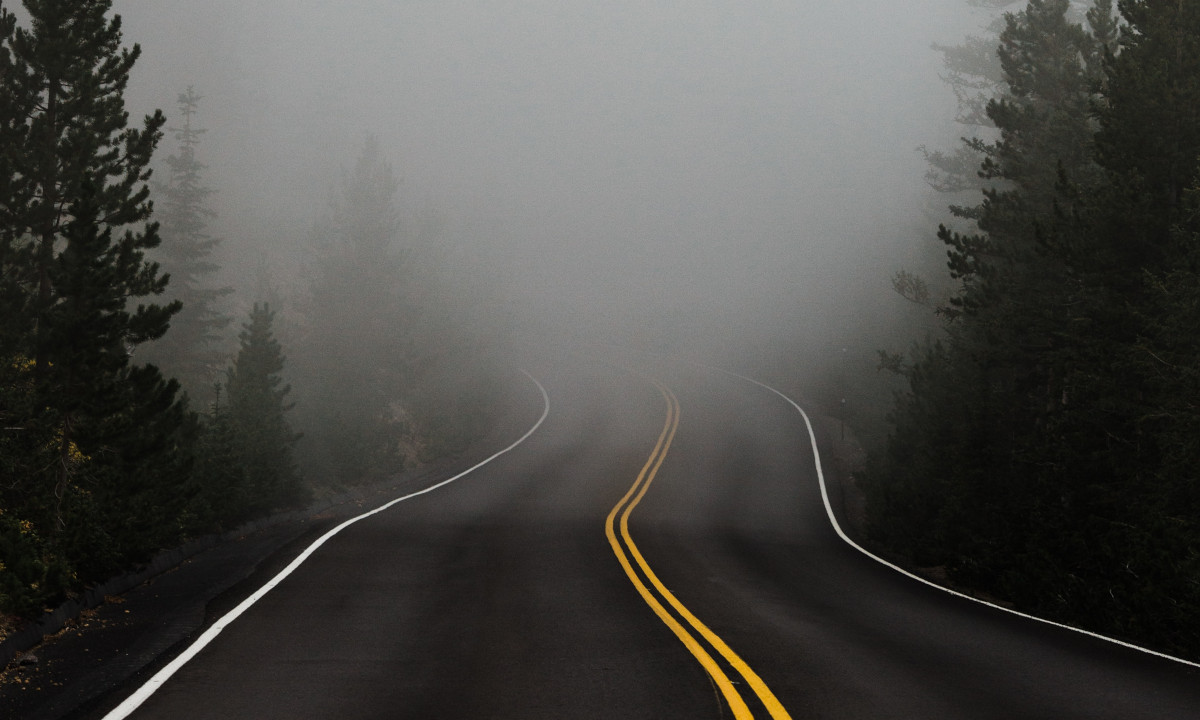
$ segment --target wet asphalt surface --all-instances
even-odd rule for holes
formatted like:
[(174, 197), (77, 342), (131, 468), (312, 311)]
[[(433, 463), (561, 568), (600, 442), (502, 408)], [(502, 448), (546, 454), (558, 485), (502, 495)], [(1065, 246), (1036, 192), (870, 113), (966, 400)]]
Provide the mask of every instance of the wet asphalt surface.
[[(605, 517), (633, 484), (664, 429), (665, 398), (646, 378), (599, 362), (571, 360), (530, 369), (550, 393), (550, 413), (544, 426), (522, 446), (459, 481), (355, 524), (332, 539), (151, 696), (133, 718), (728, 718), (733, 713), (711, 677), (635, 591), (605, 536)], [(824, 512), (804, 423), (793, 408), (759, 387), (711, 371), (680, 365), (639, 365), (679, 397), (679, 429), (653, 484), (630, 518), (629, 533), (666, 587), (756, 671), (792, 718), (1194, 718), (1200, 715), (1200, 671), (1003, 613), (924, 587), (860, 555), (836, 537)], [(171, 642), (165, 628), (199, 627), (234, 606), (335, 521), (313, 517), (220, 547), (112, 604), (40, 652), (38, 666), (5, 675), (0, 701), (38, 696), (40, 703), (0, 705), (3, 717), (103, 717), (196, 632)], [(766, 705), (742, 685), (739, 689), (754, 717), (768, 717)]]

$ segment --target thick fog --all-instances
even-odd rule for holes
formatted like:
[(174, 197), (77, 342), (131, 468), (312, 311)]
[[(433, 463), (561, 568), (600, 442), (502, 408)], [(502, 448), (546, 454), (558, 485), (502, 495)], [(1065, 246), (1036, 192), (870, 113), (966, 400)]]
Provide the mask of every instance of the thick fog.
[(302, 255), (311, 224), (372, 133), (402, 179), (399, 202), (407, 217), (433, 209), (470, 285), (486, 272), (523, 323), (620, 340), (756, 347), (770, 342), (844, 344), (855, 324), (871, 324), (893, 304), (888, 278), (934, 231), (921, 213), (929, 197), (919, 145), (953, 143), (953, 98), (939, 79), (939, 59), (930, 42), (954, 42), (979, 24), (962, 0), (723, 1), (571, 0), (474, 1), (284, 0), (116, 0), (128, 43), (144, 48), (127, 97), (135, 116), (159, 107), (173, 117), (176, 95), (191, 85), (204, 97), (196, 123), (209, 130), (199, 151), (214, 190), (215, 232), (225, 238), (221, 260), (234, 285), (245, 286), (264, 261), (281, 274)]

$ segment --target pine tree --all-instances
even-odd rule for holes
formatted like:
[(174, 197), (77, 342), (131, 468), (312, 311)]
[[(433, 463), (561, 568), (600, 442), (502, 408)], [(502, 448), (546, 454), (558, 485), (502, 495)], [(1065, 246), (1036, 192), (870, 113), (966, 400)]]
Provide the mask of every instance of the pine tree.
[[(950, 151), (920, 146), (928, 167), (925, 177), (927, 184), (945, 200), (932, 201), (925, 214), (936, 220), (960, 229), (976, 230), (977, 199), (982, 191), (994, 187), (996, 182), (980, 174), (980, 166), (984, 159), (987, 140), (995, 135), (995, 126), (987, 111), (988, 103), (1008, 91), (997, 52), (998, 37), (1004, 26), (1004, 16), (995, 16), (985, 23), (985, 34), (968, 36), (956, 45), (933, 44), (933, 49), (942, 55), (943, 70), (941, 78), (954, 94), (957, 102), (957, 112), (954, 120), (963, 134), (960, 142)], [(935, 323), (955, 314), (947, 305), (947, 298), (954, 293), (954, 285), (940, 274), (942, 251), (931, 243), (933, 251), (921, 266), (898, 271), (892, 278), (893, 289), (908, 301), (933, 312), (924, 325), (936, 332)], [(968, 5), (981, 8), (990, 14), (1011, 4), (1017, 0), (968, 0)], [(903, 357), (884, 354), (893, 360), (901, 361)], [(937, 206), (937, 202), (948, 202), (949, 206)]]
[(316, 246), (305, 316), (307, 331), (297, 350), (297, 376), (303, 379), (306, 463), (343, 483), (357, 483), (377, 473), (394, 471), (403, 461), (398, 448), (403, 426), (395, 411), (411, 372), (407, 330), (413, 320), (404, 292), (405, 256), (398, 246), (399, 222), (395, 199), (398, 184), (375, 139), (370, 137), (332, 208), (313, 231)]
[(1098, 104), (1097, 160), (1105, 172), (1106, 184), (1083, 208), (1079, 232), (1087, 254), (1080, 253), (1080, 275), (1092, 290), (1088, 327), (1093, 328), (1095, 369), (1079, 387), (1107, 406), (1108, 412), (1094, 416), (1093, 434), (1136, 437), (1140, 440), (1110, 457), (1113, 478), (1143, 475), (1173, 456), (1178, 463), (1176, 433), (1195, 422), (1182, 389), (1188, 387), (1187, 371), (1200, 349), (1184, 319), (1195, 316), (1192, 287), (1200, 280), (1200, 223), (1196, 219), (1200, 204), (1194, 190), (1200, 171), (1200, 9), (1195, 4), (1169, 0), (1149, 0), (1119, 4), (1125, 23), (1115, 48), (1107, 57), (1103, 102)]
[[(28, 295), (28, 260), (22, 257), (22, 251), (29, 247), (18, 217), (26, 204), (23, 194), (26, 183), (16, 170), (18, 160), (16, 156), (24, 148), (6, 141), (0, 148), (0, 206), (0, 352), (5, 366), (9, 365), (19, 350), (18, 346), (29, 333), (25, 305)], [(16, 18), (0, 4), (0, 86), (6, 86), (14, 70), (10, 49), (16, 28)], [(16, 135), (25, 119), (22, 104), (0, 97), (0, 137), (8, 138)]]
[[(989, 134), (994, 126), (986, 111), (988, 103), (1005, 91), (1004, 79), (996, 51), (997, 38), (1003, 27), (1003, 18), (997, 18), (986, 24), (987, 34), (969, 36), (957, 45), (934, 44), (933, 49), (941, 54), (944, 71), (940, 78), (954, 93), (957, 103), (956, 122), (968, 136), (951, 152), (921, 148), (929, 167), (925, 178), (933, 190), (954, 196), (963, 193), (978, 193), (985, 185), (979, 177), (979, 166), (983, 158), (977, 144), (981, 136)], [(1002, 0), (996, 3), (988, 3), (985, 7), (994, 8), (1010, 4), (1015, 0)]]
[(291, 406), (286, 400), (291, 388), (282, 381), (285, 360), (281, 348), (272, 331), (274, 312), (266, 305), (255, 305), (239, 336), (240, 349), (233, 367), (227, 371), (228, 423), (233, 435), (235, 451), (240, 460), (246, 513), (252, 515), (295, 504), (305, 499), (305, 492), (292, 457), (292, 448), (298, 438), (285, 416)]
[[(22, 423), (28, 449), (49, 455), (58, 525), (62, 527), (63, 505), (81, 475), (100, 483), (138, 475), (149, 454), (164, 449), (179, 413), (172, 403), (175, 389), (154, 371), (130, 366), (129, 348), (162, 335), (178, 306), (143, 303), (131, 310), (130, 301), (161, 293), (167, 281), (143, 255), (158, 242), (155, 224), (151, 224), (147, 167), (161, 133), (162, 113), (147, 117), (141, 130), (129, 127), (122, 96), (140, 48), (121, 49), (121, 18), (107, 19), (110, 1), (26, 0), (31, 29), (15, 28), (5, 43), (6, 57), (0, 90), (3, 101), (0, 153), (9, 164), (3, 201), (6, 240), (19, 246), (13, 278), (26, 294), (21, 300), (24, 318), (16, 345), (28, 359), (34, 400)], [(133, 427), (129, 419), (152, 420), (148, 427)]]
[(1032, 0), (1023, 12), (1006, 16), (1006, 27), (1001, 34), (998, 54), (1008, 89), (1007, 96), (989, 102), (987, 113), (1001, 133), (1001, 139), (988, 151), (983, 173), (1017, 184), (1035, 217), (1048, 217), (1061, 173), (1065, 173), (1075, 183), (1084, 184), (1092, 180), (1094, 164), (1092, 147), (1095, 128), (1088, 117), (1102, 73), (1102, 57), (1092, 33), (1069, 19), (1070, 0)]
[(1122, 227), (1125, 260), (1141, 263), (1170, 264), (1171, 228), (1182, 220), (1186, 192), (1195, 181), (1197, 160), (1200, 156), (1200, 18), (1200, 6), (1180, 0), (1128, 0), (1119, 4), (1127, 26), (1120, 39), (1119, 51), (1110, 64), (1098, 142), (1101, 164), (1120, 180), (1120, 193), (1136, 198), (1136, 202), (1122, 202), (1116, 209), (1127, 217)]
[(1120, 3), (1125, 24), (1115, 56), (1110, 57), (1105, 102), (1100, 109), (1099, 157), (1111, 184), (1098, 198), (1089, 219), (1100, 250), (1089, 271), (1105, 288), (1111, 309), (1105, 319), (1109, 373), (1097, 375), (1094, 393), (1104, 395), (1106, 412), (1096, 423), (1098, 432), (1132, 439), (1111, 453), (1112, 481), (1092, 513), (1111, 539), (1114, 565), (1129, 567), (1138, 577), (1118, 572), (1106, 579), (1110, 596), (1123, 605), (1112, 622), (1164, 645), (1200, 652), (1200, 632), (1194, 621), (1200, 610), (1200, 589), (1193, 580), (1200, 574), (1200, 489), (1194, 477), (1200, 455), (1200, 340), (1195, 332), (1200, 318), (1200, 62), (1200, 9), (1193, 3), (1164, 0)]
[[(4, 141), (0, 146), (0, 465), (4, 467), (17, 468), (20, 461), (20, 430), (15, 426), (29, 413), (25, 405), (28, 372), (29, 339), (32, 333), (32, 324), (27, 310), (31, 284), (28, 237), (24, 234), (20, 223), (14, 215), (24, 207), (22, 191), (25, 184), (15, 169), (15, 156), (22, 148)], [(0, 86), (5, 85), (14, 69), (10, 49), (17, 19), (0, 4)], [(11, 138), (24, 120), (21, 106), (0, 96), (0, 138)]]
[(1020, 298), (1023, 288), (1009, 286), (1022, 280), (1018, 276), (1045, 264), (1045, 257), (1038, 259), (1038, 233), (1055, 220), (1060, 183), (1064, 178), (1079, 187), (1095, 186), (1100, 176), (1091, 151), (1095, 128), (1089, 117), (1100, 72), (1097, 44), (1092, 35), (1068, 19), (1069, 0), (1032, 0), (1022, 13), (1007, 15), (998, 52), (1009, 91), (987, 103), (987, 113), (1001, 135), (995, 143), (972, 142), (984, 155), (980, 175), (996, 183), (983, 191), (984, 202), (967, 213), (977, 221), (981, 234), (962, 235), (944, 227), (938, 235), (950, 248), (951, 274), (964, 282), (964, 291), (954, 304), (970, 313), (1006, 298)]
[[(980, 175), (992, 185), (983, 190), (983, 202), (960, 213), (976, 221), (979, 232), (960, 234), (942, 226), (938, 236), (948, 245), (951, 275), (963, 284), (952, 302), (944, 341), (919, 349), (907, 370), (910, 389), (898, 401), (886, 467), (874, 471), (889, 480), (876, 497), (881, 513), (897, 513), (878, 527), (894, 541), (903, 543), (930, 562), (951, 564), (961, 581), (983, 582), (997, 592), (1021, 573), (1012, 565), (1037, 525), (1053, 514), (1053, 494), (1065, 475), (1054, 449), (1066, 415), (1074, 410), (1073, 383), (1086, 330), (1077, 321), (1083, 289), (1074, 271), (1074, 234), (1068, 231), (1071, 202), (1103, 180), (1090, 147), (1096, 128), (1090, 116), (1100, 78), (1100, 34), (1070, 20), (1068, 0), (1031, 0), (1021, 12), (1007, 14), (998, 49), (1006, 90), (985, 106), (998, 134), (996, 141), (971, 143), (983, 156)], [(967, 507), (973, 515), (967, 533)]]
[(1006, 15), (998, 52), (1008, 91), (987, 103), (987, 113), (1000, 135), (994, 143), (972, 142), (984, 156), (980, 174), (993, 185), (983, 190), (983, 202), (964, 214), (976, 220), (980, 232), (961, 234), (943, 226), (938, 236), (948, 245), (951, 276), (963, 283), (959, 294), (951, 299), (948, 317), (958, 317), (949, 348), (962, 362), (975, 364), (988, 380), (983, 392), (1000, 393), (990, 401), (997, 427), (1013, 422), (1035, 422), (1061, 404), (1071, 353), (1062, 350), (1073, 341), (1070, 314), (1081, 292), (1072, 269), (1074, 247), (1060, 241), (1063, 207), (1086, 188), (1096, 188), (1102, 179), (1091, 148), (1095, 127), (1089, 113), (1101, 77), (1099, 44), (1093, 34), (1069, 19), (1069, 0), (1031, 0), (1022, 12)]
[(1119, 35), (1109, 0), (1097, 0), (1087, 14), (1088, 32), (1068, 20), (1065, 0), (1036, 0), (1008, 20), (1000, 51), (1011, 93), (988, 105), (1001, 137), (988, 147), (984, 171), (1002, 183), (978, 207), (980, 234), (941, 233), (951, 248), (951, 269), (965, 284), (946, 342), (925, 349), (907, 370), (910, 387), (897, 404), (888, 455), (872, 468), (873, 520), (878, 536), (923, 564), (945, 564), (957, 580), (1009, 599), (1028, 611), (1178, 653), (1200, 654), (1200, 633), (1193, 622), (1200, 604), (1195, 578), (1200, 571), (1200, 495), (1193, 477), (1200, 454), (1200, 344), (1194, 329), (1200, 318), (1200, 134), (1196, 124), (1200, 95), (1200, 11), (1177, 0), (1120, 3), (1126, 24)]
[(217, 532), (228, 528), (250, 517), (250, 489), (246, 481), (239, 443), (240, 439), (231, 418), (227, 399), (223, 394), (224, 386), (215, 383), (212, 403), (207, 412), (195, 415), (194, 439), (195, 461), (191, 468), (191, 485), (188, 489), (190, 500), (187, 511), (188, 518), (200, 532)]
[(178, 143), (177, 153), (166, 159), (168, 170), (167, 183), (155, 187), (162, 204), (154, 214), (161, 225), (162, 244), (152, 254), (171, 279), (163, 298), (182, 302), (182, 309), (172, 318), (169, 332), (139, 352), (140, 360), (158, 365), (165, 374), (179, 380), (184, 390), (194, 399), (207, 400), (223, 355), (219, 345), (230, 320), (217, 306), (219, 300), (233, 292), (231, 287), (213, 287), (210, 278), (219, 268), (210, 257), (221, 241), (208, 233), (207, 222), (215, 215), (206, 203), (214, 191), (203, 184), (203, 173), (206, 167), (197, 157), (197, 149), (204, 130), (195, 126), (194, 119), (201, 99), (190, 86), (178, 99), (182, 122), (180, 127), (170, 129)]

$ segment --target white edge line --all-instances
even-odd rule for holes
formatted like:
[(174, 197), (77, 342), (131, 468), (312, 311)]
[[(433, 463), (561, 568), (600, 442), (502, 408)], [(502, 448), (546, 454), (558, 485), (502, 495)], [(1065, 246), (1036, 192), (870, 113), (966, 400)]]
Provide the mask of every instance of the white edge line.
[(279, 584), (315, 552), (325, 542), (354, 523), (384, 511), (397, 504), (428, 493), (454, 482), (500, 457), (525, 442), (543, 423), (548, 415), (550, 407), (548, 394), (539, 381), (522, 369), (523, 374), (536, 385), (542, 396), (544, 406), (542, 415), (534, 425), (514, 443), (466, 470), (424, 489), (392, 500), (370, 511), (345, 521), (327, 532), (307, 548), (286, 567), (258, 590), (213, 624), (182, 653), (159, 671), (117, 707), (105, 716), (103, 720), (121, 720), (127, 717), (160, 688), (166, 681), (195, 656), (243, 613)]
[(923, 578), (872, 553), (855, 542), (844, 532), (833, 511), (828, 494), (816, 438), (808, 415), (796, 402), (775, 388), (753, 379), (730, 371), (718, 369), (719, 371), (759, 386), (779, 396), (799, 412), (805, 423), (809, 436), (822, 497), (828, 517), (834, 529), (841, 539), (856, 550), (877, 562), (912, 579), (943, 592), (1023, 618), (1074, 632), (1184, 665), (1200, 668), (1200, 663), (1191, 661), (1086, 630), (1024, 613), (956, 591)]

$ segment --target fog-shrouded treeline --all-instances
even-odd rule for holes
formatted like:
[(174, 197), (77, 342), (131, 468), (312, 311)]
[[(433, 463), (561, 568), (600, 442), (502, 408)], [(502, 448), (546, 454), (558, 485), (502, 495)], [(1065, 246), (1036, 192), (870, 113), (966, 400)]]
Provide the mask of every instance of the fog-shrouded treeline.
[(897, 291), (927, 308), (935, 328), (906, 354), (882, 353), (882, 364), (907, 381), (890, 415), (890, 436), (866, 473), (871, 533), (877, 543), (920, 567), (942, 567), (952, 580), (1039, 615), (1193, 658), (1200, 657), (1200, 180), (1200, 5), (1172, 0), (1073, 3), (1063, 0), (1005, 4), (992, 35), (941, 48), (969, 135), (960, 148), (929, 153), (931, 182), (955, 203), (939, 232), (949, 263), (939, 276), (904, 270), (895, 277)]
[[(895, 557), (1032, 612), (1194, 657), (1200, 653), (1200, 489), (1198, 236), (1200, 224), (1200, 8), (1178, 0), (939, 0), (779, 3), (535, 0), (519, 3), (342, 3), (25, 0), (0, 6), (0, 613), (26, 615), (173, 544), (461, 449), (487, 429), (516, 352), (548, 359), (622, 345), (724, 366), (788, 387), (818, 414), (840, 416), (872, 452), (863, 480), (872, 542)], [(960, 10), (988, 23), (964, 43), (928, 45), (963, 20)]]
[[(203, 96), (193, 88), (181, 89), (175, 109), (131, 122), (123, 93), (142, 56), (138, 44), (127, 44), (109, 1), (27, 0), (20, 18), (0, 2), (0, 615), (31, 616), (83, 587), (144, 561), (157, 550), (244, 522), (463, 448), (488, 428), (495, 386), (483, 346), (498, 341), (498, 330), (481, 322), (493, 301), (485, 282), (466, 290), (449, 287), (449, 258), (435, 211), (402, 218), (397, 202), (398, 182), (377, 141), (368, 137), (344, 176), (325, 178), (334, 196), (326, 209), (313, 209), (309, 236), (294, 240), (305, 260), (283, 271), (262, 264), (253, 287), (231, 287), (221, 279), (221, 251), (243, 239), (217, 236), (211, 229), (219, 189), (208, 184)], [(478, 311), (469, 319), (459, 309), (474, 305)]]

